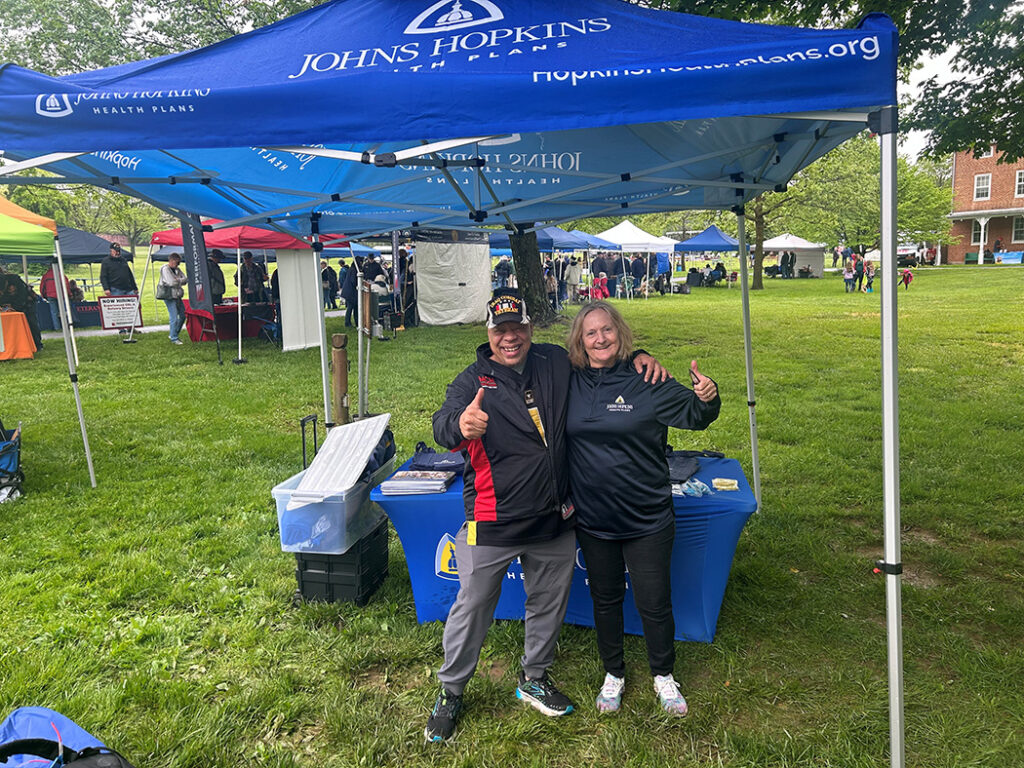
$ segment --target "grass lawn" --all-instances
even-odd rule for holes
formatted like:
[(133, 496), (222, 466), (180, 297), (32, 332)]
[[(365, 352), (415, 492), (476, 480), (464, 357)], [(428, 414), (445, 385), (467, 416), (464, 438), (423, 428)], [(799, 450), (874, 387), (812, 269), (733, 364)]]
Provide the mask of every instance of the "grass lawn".
[[(522, 624), (502, 621), (491, 630), (455, 743), (427, 746), (421, 737), (441, 656), (442, 624), (417, 625), (402, 549), (392, 537), (390, 576), (365, 609), (349, 604), (293, 604), (294, 559), (280, 551), (271, 487), (300, 469), (299, 419), (321, 405), (318, 351), (282, 353), (267, 344), (247, 343), (248, 366), (217, 365), (212, 344), (174, 346), (156, 332), (129, 346), (110, 336), (79, 340), (81, 389), (100, 487), (90, 490), (61, 343), (49, 341), (35, 361), (0, 364), (0, 417), (23, 422), (27, 497), (0, 507), (0, 717), (21, 704), (57, 708), (126, 754), (140, 768), (233, 768), (237, 766), (581, 766), (876, 767), (889, 763), (884, 581), (870, 571), (882, 551), (879, 294), (846, 294), (837, 274), (820, 280), (771, 281), (751, 298), (764, 505), (741, 536), (714, 644), (679, 644), (676, 672), (692, 710), (681, 722), (661, 716), (650, 687), (642, 638), (627, 640), (628, 689), (619, 715), (598, 717), (591, 703), (602, 676), (592, 629), (565, 626), (552, 676), (582, 707), (576, 715), (552, 721), (517, 703), (513, 695), (522, 641)], [(939, 768), (1024, 766), (1024, 483), (1020, 467), (1024, 456), (1024, 269), (921, 269), (909, 291), (899, 291), (901, 474), (907, 765)], [(679, 375), (694, 357), (719, 384), (724, 402), (721, 418), (705, 433), (671, 433), (675, 447), (714, 448), (750, 466), (739, 291), (722, 287), (620, 304), (642, 344)], [(370, 409), (389, 412), (402, 456), (430, 437), (430, 418), (452, 377), (470, 362), (483, 328), (411, 328), (393, 342), (373, 344)], [(562, 341), (563, 326), (537, 332), (539, 340)]]

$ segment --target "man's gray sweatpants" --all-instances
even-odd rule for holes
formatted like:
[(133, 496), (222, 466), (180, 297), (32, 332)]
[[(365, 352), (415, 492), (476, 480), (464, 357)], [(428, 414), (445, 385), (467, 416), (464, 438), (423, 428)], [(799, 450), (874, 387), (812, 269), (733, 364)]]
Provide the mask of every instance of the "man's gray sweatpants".
[(494, 612), (509, 565), (517, 556), (521, 559), (526, 595), (524, 652), (520, 663), (529, 678), (540, 677), (552, 664), (558, 636), (566, 611), (573, 573), (576, 544), (574, 533), (571, 529), (552, 541), (512, 546), (467, 545), (467, 529), (464, 523), (456, 537), (456, 552), (460, 589), (447, 619), (443, 639), (445, 660), (437, 675), (444, 687), (459, 696), (475, 672), (481, 648), (493, 619)]

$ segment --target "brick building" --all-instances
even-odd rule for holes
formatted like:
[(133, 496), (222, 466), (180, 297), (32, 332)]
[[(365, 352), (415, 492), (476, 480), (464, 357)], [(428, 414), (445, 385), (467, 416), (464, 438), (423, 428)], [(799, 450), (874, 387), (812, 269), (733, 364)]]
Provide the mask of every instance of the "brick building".
[(1012, 164), (997, 163), (998, 152), (994, 146), (982, 157), (974, 158), (970, 152), (956, 153), (953, 163), (953, 194), (952, 233), (960, 242), (948, 247), (948, 263), (976, 263), (978, 253), (988, 249), (995, 251), (996, 240), (1000, 241), (1003, 249), (1011, 252), (1024, 250), (1024, 159)]

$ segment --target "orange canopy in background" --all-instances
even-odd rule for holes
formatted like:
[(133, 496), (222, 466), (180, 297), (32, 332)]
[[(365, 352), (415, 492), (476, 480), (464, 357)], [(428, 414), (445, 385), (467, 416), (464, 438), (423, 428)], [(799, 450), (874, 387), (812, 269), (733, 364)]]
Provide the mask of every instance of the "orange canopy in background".
[(0, 214), (28, 223), (48, 229), (55, 235), (57, 234), (57, 226), (54, 220), (37, 214), (20, 207), (6, 198), (0, 197)]

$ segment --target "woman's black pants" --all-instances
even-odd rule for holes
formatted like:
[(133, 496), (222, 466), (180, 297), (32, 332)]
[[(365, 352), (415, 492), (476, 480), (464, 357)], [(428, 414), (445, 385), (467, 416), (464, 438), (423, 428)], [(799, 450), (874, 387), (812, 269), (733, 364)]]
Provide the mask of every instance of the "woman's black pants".
[(622, 607), (626, 589), (625, 576), (627, 568), (635, 603), (641, 618), (647, 647), (650, 670), (653, 675), (667, 675), (672, 673), (675, 659), (674, 624), (671, 601), (670, 563), (675, 534), (675, 521), (664, 529), (644, 537), (622, 540), (599, 539), (577, 528), (577, 535), (586, 565), (593, 605), (598, 647), (606, 672), (622, 678), (625, 671), (623, 655), (623, 618)]

